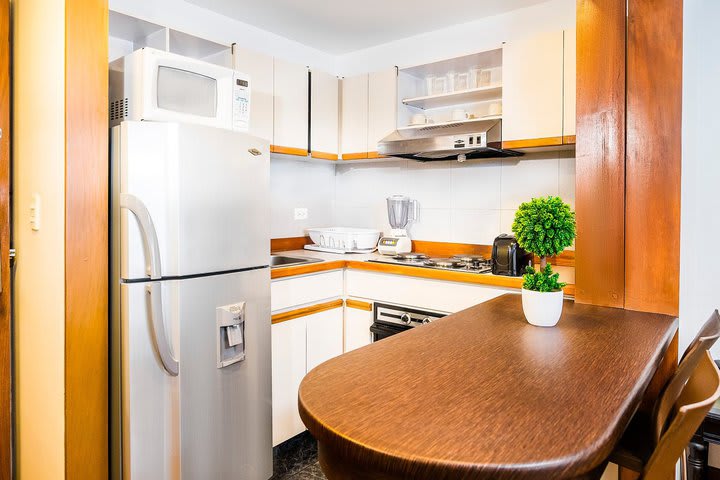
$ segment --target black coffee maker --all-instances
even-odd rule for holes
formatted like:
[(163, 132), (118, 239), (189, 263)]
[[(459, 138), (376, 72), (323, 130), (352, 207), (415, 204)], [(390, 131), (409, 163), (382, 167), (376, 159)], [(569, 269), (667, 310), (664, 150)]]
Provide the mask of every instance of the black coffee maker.
[(526, 267), (533, 264), (533, 254), (527, 252), (519, 246), (516, 239), (513, 235), (506, 234), (502, 234), (493, 241), (492, 256), (492, 273), (496, 275), (513, 276), (520, 276), (526, 273)]

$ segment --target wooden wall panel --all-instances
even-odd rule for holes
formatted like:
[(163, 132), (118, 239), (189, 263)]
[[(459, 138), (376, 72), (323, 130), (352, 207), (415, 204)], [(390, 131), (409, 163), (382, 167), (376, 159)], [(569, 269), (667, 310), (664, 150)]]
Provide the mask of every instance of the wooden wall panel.
[(624, 295), (625, 127), (625, 50), (626, 0), (577, 0), (577, 50), (576, 207), (578, 236), (576, 242), (576, 302), (617, 307), (624, 307)]
[(682, 70), (682, 0), (633, 0), (628, 3), (626, 194), (625, 308), (630, 309), (677, 315), (679, 298), (680, 206), (681, 170)]
[(66, 64), (66, 118), (66, 206), (65, 251), (66, 273), (65, 316), (65, 399), (66, 479), (102, 479), (108, 476), (108, 215), (108, 56), (108, 0), (65, 0)]
[(9, 195), (10, 175), (10, 141), (12, 137), (10, 126), (10, 20), (10, 0), (0, 0), (0, 127), (2, 134), (0, 141), (0, 280), (2, 287), (0, 294), (0, 480), (12, 479), (12, 458), (13, 446), (12, 423), (12, 343), (10, 297), (11, 299), (9, 254), (10, 238), (10, 200)]

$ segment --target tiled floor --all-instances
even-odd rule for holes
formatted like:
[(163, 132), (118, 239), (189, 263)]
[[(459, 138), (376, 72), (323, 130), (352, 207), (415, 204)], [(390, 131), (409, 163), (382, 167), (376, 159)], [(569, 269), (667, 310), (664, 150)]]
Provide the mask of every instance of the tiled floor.
[(322, 480), (326, 478), (323, 474), (318, 463), (317, 450), (317, 444), (315, 440), (307, 431), (279, 445), (273, 449), (273, 460), (274, 474), (271, 480)]

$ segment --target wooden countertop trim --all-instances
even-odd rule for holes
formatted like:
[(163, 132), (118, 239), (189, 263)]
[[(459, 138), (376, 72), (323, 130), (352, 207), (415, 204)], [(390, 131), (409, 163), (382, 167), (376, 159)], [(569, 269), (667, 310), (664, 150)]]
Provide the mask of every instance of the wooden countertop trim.
[(317, 151), (312, 151), (311, 150), (310, 155), (312, 158), (325, 160), (332, 161), (337, 161), (338, 159), (338, 154), (336, 153), (332, 153)]
[[(321, 262), (296, 266), (276, 268), (271, 270), (271, 279), (283, 278), (343, 268), (347, 268), (413, 277), (473, 284), (518, 289), (522, 289), (522, 277), (511, 277), (458, 272), (420, 268), (409, 266), (385, 264), (350, 260), (336, 260), (338, 261)], [(563, 290), (566, 296), (575, 296), (575, 284), (568, 284)]]
[(369, 153), (367, 152), (356, 152), (354, 153), (342, 153), (341, 156), (341, 160), (362, 160), (370, 158), (368, 157)]
[[(490, 259), (492, 252), (492, 246), (488, 245), (413, 240), (412, 244), (413, 251), (424, 253), (430, 256), (437, 257), (449, 256), (457, 254), (465, 254), (482, 255)], [(305, 245), (312, 243), (309, 237), (289, 237), (285, 238), (271, 239), (271, 252), (274, 253), (285, 251), (302, 250)], [(566, 250), (559, 255), (554, 257), (549, 257), (548, 261), (553, 265), (560, 266), (575, 266), (575, 250)], [(539, 258), (535, 256), (535, 263), (539, 265)]]
[(299, 156), (308, 156), (308, 150), (294, 147), (288, 147), (277, 145), (270, 145), (270, 152), (273, 153), (290, 155)]
[[(311, 371), (302, 381), (298, 398), (300, 417), (320, 444), (321, 460), (332, 469), (339, 466), (358, 473), (373, 472), (356, 478), (413, 479), (424, 480), (443, 478), (486, 479), (583, 478), (601, 466), (623, 432), (678, 328), (676, 317), (566, 302), (560, 323), (554, 328), (536, 328), (525, 321), (519, 296), (510, 293), (424, 326), (383, 340), (334, 358)], [(405, 359), (414, 358), (414, 369), (407, 369)], [(518, 438), (532, 439), (518, 448)]]
[(302, 237), (289, 237), (283, 238), (271, 239), (271, 253), (281, 252), (285, 251), (302, 250), (305, 245), (313, 243), (308, 236), (304, 236)]
[(280, 323), (305, 316), (307, 316), (324, 311), (342, 307), (345, 302), (341, 299), (331, 301), (322, 303), (300, 308), (285, 312), (277, 313), (272, 315), (272, 324)]
[(504, 149), (511, 149), (528, 148), (537, 147), (558, 146), (563, 145), (563, 139), (562, 135), (557, 137), (550, 137), (527, 139), (503, 141), (502, 145)]
[(271, 279), (290, 277), (312, 273), (346, 268), (348, 262), (344, 260), (338, 260), (336, 261), (332, 261), (312, 263), (302, 265), (286, 267), (276, 268), (271, 269)]
[(379, 154), (379, 152), (375, 151), (370, 151), (372, 152), (367, 152), (367, 158), (370, 159), (377, 159), (388, 158), (384, 155)]
[(346, 299), (345, 302), (346, 307), (367, 311), (372, 311), (373, 307), (371, 303), (366, 302), (352, 299)]
[(568, 145), (572, 144), (572, 145), (576, 144), (576, 135), (568, 135), (562, 137), (562, 143), (566, 145)]

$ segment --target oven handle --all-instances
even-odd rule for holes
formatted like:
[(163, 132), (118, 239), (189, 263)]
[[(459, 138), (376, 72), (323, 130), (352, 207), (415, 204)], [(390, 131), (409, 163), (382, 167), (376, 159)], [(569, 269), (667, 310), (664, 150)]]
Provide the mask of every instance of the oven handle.
[(414, 328), (409, 326), (405, 327), (400, 326), (396, 327), (393, 327), (386, 325), (379, 324), (375, 321), (370, 328), (370, 332), (375, 334), (387, 336), (396, 334)]

